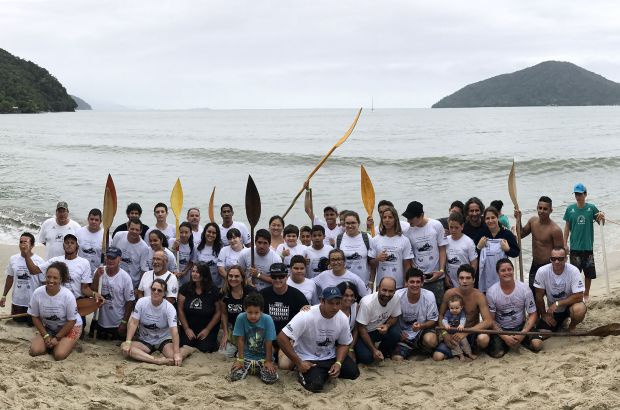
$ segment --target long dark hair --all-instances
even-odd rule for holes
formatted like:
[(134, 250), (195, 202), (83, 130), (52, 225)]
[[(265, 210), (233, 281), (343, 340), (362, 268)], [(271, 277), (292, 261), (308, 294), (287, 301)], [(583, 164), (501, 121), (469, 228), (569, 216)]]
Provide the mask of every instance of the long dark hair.
[(202, 251), (206, 245), (206, 241), (205, 236), (207, 229), (212, 226), (216, 229), (216, 237), (212, 247), (214, 256), (218, 256), (221, 250), (223, 245), (222, 243), (220, 230), (218, 225), (214, 222), (208, 222), (203, 229), (200, 242), (197, 248), (198, 251)]
[[(160, 239), (163, 248), (167, 248), (170, 246), (166, 237), (161, 231), (157, 229), (153, 229), (149, 234), (149, 236), (153, 234), (155, 234)], [(149, 245), (150, 247), (150, 242)]]
[[(194, 246), (192, 230), (191, 224), (189, 222), (185, 221), (186, 222), (182, 222), (179, 226), (179, 230), (181, 227), (185, 227), (190, 230), (189, 241), (188, 239), (188, 244), (190, 248), (190, 260), (193, 260), (195, 251)], [(176, 238), (176, 240), (180, 245), (180, 241), (179, 238)]]
[[(198, 262), (195, 266), (197, 270), (200, 275), (200, 283), (203, 293), (209, 292), (214, 286), (209, 266), (206, 263)], [(191, 278), (187, 285), (188, 287), (188, 296), (196, 296), (196, 284)]]

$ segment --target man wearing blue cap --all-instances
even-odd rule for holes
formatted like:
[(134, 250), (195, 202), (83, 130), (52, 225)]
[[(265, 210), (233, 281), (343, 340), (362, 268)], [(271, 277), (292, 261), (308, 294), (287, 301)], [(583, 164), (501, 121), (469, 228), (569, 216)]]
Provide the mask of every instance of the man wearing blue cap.
[(604, 223), (605, 218), (604, 214), (593, 204), (586, 202), (587, 192), (585, 185), (581, 183), (576, 183), (573, 190), (577, 202), (568, 206), (566, 210), (563, 218), (565, 222), (564, 235), (564, 245), (565, 249), (569, 249), (570, 263), (575, 266), (584, 273), (585, 281), (584, 303), (589, 301), (589, 293), (592, 279), (596, 279), (596, 272), (593, 254), (594, 231), (593, 222)]
[(338, 287), (327, 287), (322, 292), (320, 304), (311, 307), (309, 311), (300, 311), (282, 330), (278, 336), (278, 343), (281, 350), (295, 365), (299, 373), (299, 381), (304, 388), (312, 392), (320, 392), (329, 378), (341, 378), (353, 380), (360, 376), (357, 364), (348, 355), (348, 346), (353, 341), (347, 316), (340, 309), (342, 295)]

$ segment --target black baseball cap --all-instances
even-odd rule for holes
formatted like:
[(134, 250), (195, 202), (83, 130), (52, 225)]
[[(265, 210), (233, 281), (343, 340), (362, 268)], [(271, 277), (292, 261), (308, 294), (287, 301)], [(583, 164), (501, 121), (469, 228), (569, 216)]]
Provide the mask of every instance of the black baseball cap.
[(422, 203), (415, 201), (411, 201), (408, 205), (405, 211), (405, 212), (401, 215), (408, 219), (418, 217), (424, 214), (423, 207)]
[(284, 276), (288, 274), (288, 269), (285, 263), (275, 263), (270, 266), (269, 272), (271, 276)]

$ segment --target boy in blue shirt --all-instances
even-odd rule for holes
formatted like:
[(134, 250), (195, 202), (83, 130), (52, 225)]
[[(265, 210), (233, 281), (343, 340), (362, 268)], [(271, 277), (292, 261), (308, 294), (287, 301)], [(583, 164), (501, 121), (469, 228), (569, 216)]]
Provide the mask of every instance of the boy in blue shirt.
[(231, 369), (230, 377), (231, 381), (237, 381), (245, 378), (248, 374), (259, 375), (262, 381), (267, 384), (275, 383), (278, 379), (277, 368), (273, 361), (273, 347), (272, 342), (276, 339), (275, 326), (272, 317), (263, 313), (264, 303), (263, 296), (255, 292), (246, 296), (244, 302), (245, 312), (240, 314), (235, 323), (233, 334), (237, 338), (238, 356)]

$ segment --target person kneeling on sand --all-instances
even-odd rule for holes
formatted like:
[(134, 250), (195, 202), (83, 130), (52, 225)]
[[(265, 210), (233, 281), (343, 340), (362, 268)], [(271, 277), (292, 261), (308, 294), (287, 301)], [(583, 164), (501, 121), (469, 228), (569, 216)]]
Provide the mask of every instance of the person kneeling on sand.
[(249, 374), (259, 376), (262, 381), (267, 384), (274, 384), (278, 379), (277, 367), (273, 360), (273, 342), (276, 338), (275, 324), (270, 315), (263, 313), (264, 303), (262, 295), (257, 293), (251, 293), (245, 297), (244, 302), (245, 311), (238, 316), (235, 323), (233, 334), (236, 338), (238, 350), (238, 356), (230, 371), (230, 381), (242, 380)]
[[(536, 306), (532, 292), (527, 285), (521, 282), (516, 282), (514, 278), (514, 266), (508, 258), (501, 258), (496, 265), (499, 282), (491, 286), (488, 290), (486, 296), (490, 312), (494, 320), (493, 325), (493, 330), (518, 331), (528, 332), (535, 326), (537, 319)], [(508, 335), (491, 335), (487, 352), (491, 357), (500, 358), (512, 348), (517, 348), (521, 345), (532, 351), (536, 352), (542, 349), (542, 337), (538, 336)], [(524, 318), (527, 312), (527, 320)]]
[[(121, 344), (121, 352), (126, 357), (153, 364), (164, 364), (180, 366), (183, 360), (197, 349), (192, 347), (184, 346), (180, 349), (180, 340), (177, 325), (177, 314), (172, 304), (164, 298), (167, 288), (166, 282), (158, 277), (150, 285), (150, 295), (139, 299), (131, 315), (128, 325), (126, 341)], [(151, 354), (158, 350), (164, 357), (155, 357)], [(133, 337), (138, 330), (138, 336), (134, 342)]]
[[(450, 289), (445, 293), (442, 304), (440, 308), (439, 320), (442, 321), (448, 308), (448, 301), (454, 295), (458, 295), (462, 297), (464, 302), (464, 308), (466, 319), (465, 327), (476, 329), (489, 329), (492, 325), (492, 320), (485, 296), (479, 290), (474, 288), (474, 279), (475, 271), (471, 265), (465, 264), (459, 267), (457, 271), (457, 275), (459, 282), (459, 287)], [(483, 349), (486, 348), (489, 342), (489, 336), (485, 334), (466, 333), (458, 332), (455, 334), (449, 334), (446, 330), (442, 331), (443, 341), (437, 348), (433, 354), (433, 360), (439, 361), (453, 357), (451, 349), (460, 342), (463, 338), (467, 337), (469, 343), (473, 350), (477, 348)]]
[[(537, 325), (538, 329), (556, 332), (561, 329), (565, 320), (570, 318), (569, 331), (574, 331), (577, 325), (584, 320), (587, 309), (583, 300), (585, 288), (584, 284), (580, 277), (579, 269), (573, 265), (565, 262), (567, 258), (566, 251), (563, 247), (554, 247), (551, 252), (550, 263), (541, 267), (537, 272), (534, 283), (536, 290), (536, 305), (540, 318)], [(547, 300), (547, 306), (545, 306), (544, 299), (545, 295)]]
[(359, 370), (357, 365), (348, 354), (349, 345), (353, 340), (350, 330), (347, 316), (340, 310), (342, 295), (338, 287), (329, 287), (323, 290), (320, 304), (311, 307), (309, 311), (299, 312), (282, 330), (277, 337), (280, 348), (295, 365), (299, 373), (299, 381), (304, 388), (312, 392), (320, 392), (329, 378), (341, 378), (355, 380), (359, 375)]
[[(355, 346), (355, 352), (358, 363), (369, 364), (375, 361), (380, 361), (391, 355), (400, 339), (401, 333), (397, 322), (401, 312), (400, 299), (394, 297), (396, 289), (396, 282), (393, 277), (386, 276), (379, 282), (378, 291), (362, 298), (356, 320), (358, 331), (358, 340)], [(375, 342), (380, 342), (379, 349), (375, 347)]]

